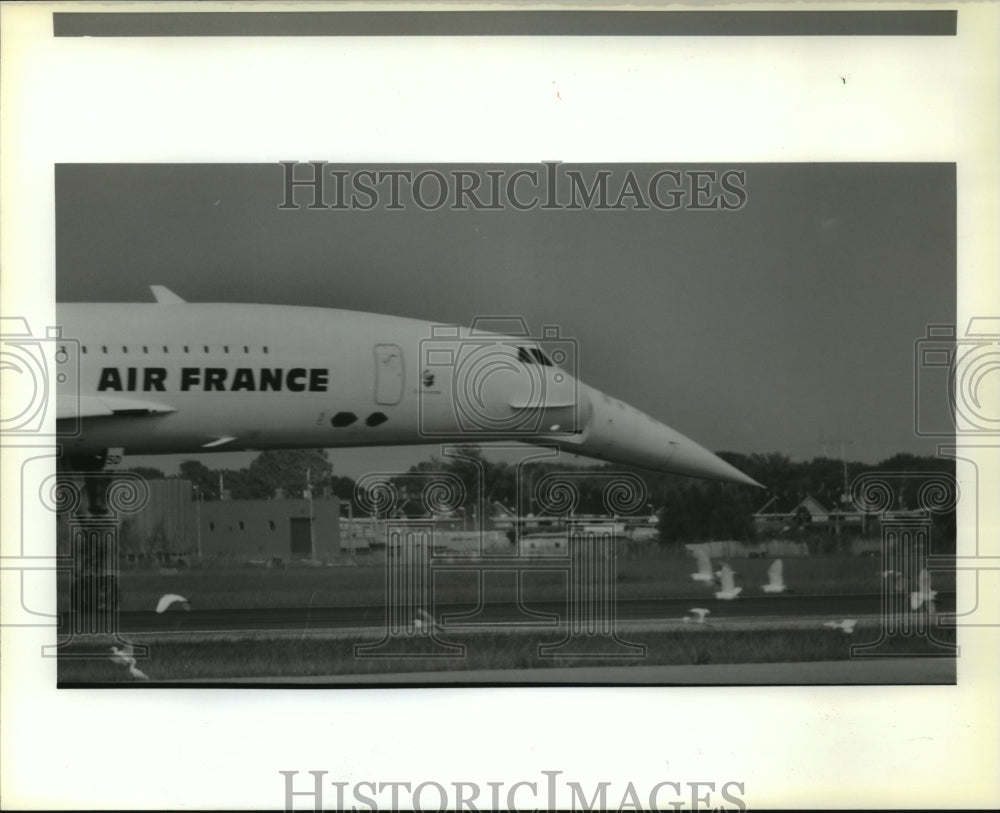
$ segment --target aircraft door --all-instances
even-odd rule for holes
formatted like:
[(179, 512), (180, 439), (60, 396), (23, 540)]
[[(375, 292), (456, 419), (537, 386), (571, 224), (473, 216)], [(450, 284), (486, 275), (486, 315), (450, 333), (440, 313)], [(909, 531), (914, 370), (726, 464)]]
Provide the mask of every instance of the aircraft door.
[(394, 405), (399, 403), (402, 397), (404, 382), (404, 372), (402, 352), (398, 346), (393, 344), (377, 344), (375, 348), (376, 376), (376, 403), (382, 405)]

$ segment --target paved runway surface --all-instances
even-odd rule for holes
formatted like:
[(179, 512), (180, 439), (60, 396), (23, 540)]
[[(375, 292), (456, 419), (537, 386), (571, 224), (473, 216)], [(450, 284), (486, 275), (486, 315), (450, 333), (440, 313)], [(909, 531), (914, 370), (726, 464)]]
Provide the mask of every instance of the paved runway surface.
[[(151, 611), (119, 613), (119, 628), (124, 632), (174, 632), (314, 630), (384, 626), (386, 619), (386, 607), (379, 605), (373, 606), (211, 610), (194, 607), (189, 613), (177, 608), (161, 615)], [(803, 619), (827, 616), (841, 618), (876, 615), (881, 611), (881, 596), (877, 594), (821, 595), (782, 594), (774, 596), (753, 596), (732, 601), (691, 597), (654, 600), (617, 601), (616, 617), (619, 622), (658, 620), (678, 621), (695, 606), (710, 609), (712, 622), (751, 619)], [(484, 605), (478, 612), (473, 605), (454, 605), (436, 606), (435, 611), (444, 628), (467, 629), (470, 625), (499, 626), (553, 626), (568, 617), (567, 602), (531, 603), (530, 608), (522, 608), (513, 603)], [(948, 612), (954, 609), (954, 594), (943, 593), (938, 595), (937, 612)]]

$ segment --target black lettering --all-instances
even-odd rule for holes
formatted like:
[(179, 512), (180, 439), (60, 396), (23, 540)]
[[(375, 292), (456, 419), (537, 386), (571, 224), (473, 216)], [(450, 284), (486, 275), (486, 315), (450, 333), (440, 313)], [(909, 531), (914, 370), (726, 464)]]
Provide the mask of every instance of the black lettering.
[(137, 381), (137, 368), (129, 367), (127, 370), (127, 391), (133, 392), (136, 391)]
[(164, 382), (167, 372), (165, 368), (144, 368), (143, 391), (165, 391)]
[(516, 184), (520, 177), (530, 177), (535, 188), (537, 188), (538, 182), (538, 177), (536, 172), (532, 170), (519, 170), (511, 175), (506, 186), (506, 193), (508, 201), (513, 208), (523, 211), (529, 210), (537, 206), (539, 202), (537, 196), (533, 197), (530, 203), (523, 204), (517, 199), (516, 192)]
[[(611, 173), (610, 170), (602, 170), (598, 172), (593, 185), (589, 190), (587, 188), (580, 171), (575, 170), (571, 171), (567, 170), (566, 174), (571, 183), (570, 194), (570, 203), (567, 208), (572, 209), (589, 208), (599, 190), (598, 208), (607, 208), (607, 180)], [(580, 192), (583, 201), (583, 205), (577, 204), (577, 192)]]
[(105, 391), (109, 390), (122, 391), (122, 385), (119, 371), (115, 368), (102, 368), (99, 381), (97, 388), (98, 391)]
[(287, 374), (286, 385), (287, 389), (291, 391), (300, 392), (306, 390), (306, 384), (301, 380), (307, 377), (307, 371), (302, 368), (294, 368)]
[(313, 187), (313, 201), (307, 208), (314, 209), (320, 209), (327, 208), (323, 200), (323, 167), (328, 163), (324, 161), (317, 161), (309, 162), (313, 168), (313, 178), (309, 180), (295, 180), (295, 167), (300, 163), (295, 161), (280, 161), (284, 169), (284, 181), (285, 197), (278, 209), (297, 209), (301, 207), (294, 201), (294, 190), (296, 186)]
[(225, 391), (225, 381), (228, 371), (224, 368), (205, 368), (205, 374), (204, 391)]
[(623, 201), (626, 197), (630, 198), (635, 202), (631, 209), (646, 210), (650, 208), (643, 199), (639, 185), (634, 173), (631, 170), (627, 173), (625, 182), (615, 203), (612, 208), (618, 209), (622, 209), (626, 208)]
[[(693, 210), (714, 209), (718, 209), (718, 198), (711, 195), (711, 184), (715, 179), (716, 175), (715, 171), (700, 171), (694, 170), (689, 172), (691, 199), (688, 208)], [(705, 203), (700, 202), (703, 195), (708, 197)]]
[(254, 391), (256, 388), (252, 370), (249, 368), (237, 368), (234, 372), (234, 376), (230, 391)]
[(320, 368), (314, 368), (310, 370), (309, 385), (309, 391), (314, 392), (326, 392), (328, 388), (328, 371)]
[[(721, 208), (730, 210), (743, 208), (747, 201), (747, 193), (745, 188), (746, 176), (745, 171), (729, 170), (721, 175), (721, 184), (722, 188), (736, 196), (736, 203), (729, 203), (725, 195), (723, 195)], [(739, 183), (730, 183), (732, 178), (736, 178)]]
[(200, 368), (186, 367), (181, 369), (181, 391), (188, 391), (199, 384), (200, 378)]
[(659, 182), (662, 177), (669, 177), (678, 187), (681, 182), (680, 172), (668, 170), (664, 170), (656, 173), (651, 179), (649, 186), (649, 195), (655, 207), (661, 210), (674, 210), (680, 207), (684, 194), (682, 190), (675, 188), (670, 190), (671, 203), (665, 205), (659, 197)]
[[(378, 199), (377, 192), (373, 185), (376, 179), (376, 173), (372, 170), (363, 170), (355, 174), (353, 180), (353, 186), (355, 193), (352, 197), (352, 207), (364, 211), (370, 210), (375, 207)], [(363, 205), (359, 202), (357, 192), (367, 196), (369, 202)]]
[(269, 390), (276, 391), (281, 391), (282, 387), (282, 370), (279, 368), (270, 369), (266, 368), (260, 371), (260, 391), (265, 391)]

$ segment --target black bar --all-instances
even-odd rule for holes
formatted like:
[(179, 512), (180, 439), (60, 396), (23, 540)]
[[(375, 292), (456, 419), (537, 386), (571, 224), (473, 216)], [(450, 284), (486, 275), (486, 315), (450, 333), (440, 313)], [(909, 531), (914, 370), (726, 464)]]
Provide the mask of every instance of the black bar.
[(132, 37), (347, 36), (955, 36), (957, 24), (957, 10), (906, 10), (902, 11), (753, 11), (742, 12), (658, 11), (632, 12), (600, 11), (396, 12), (212, 12), (96, 13), (54, 12), (54, 37)]

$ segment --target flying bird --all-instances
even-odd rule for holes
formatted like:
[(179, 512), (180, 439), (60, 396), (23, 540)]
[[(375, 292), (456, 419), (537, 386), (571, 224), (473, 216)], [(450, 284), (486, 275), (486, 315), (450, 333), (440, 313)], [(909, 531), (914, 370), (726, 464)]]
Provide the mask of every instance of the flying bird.
[(111, 660), (127, 667), (133, 678), (144, 680), (149, 680), (148, 676), (137, 667), (133, 648), (129, 643), (121, 648), (111, 646), (112, 653)]
[(697, 562), (698, 568), (698, 572), (690, 574), (693, 580), (712, 584), (715, 580), (711, 560), (706, 549), (702, 544), (693, 548), (693, 554)]
[(918, 610), (926, 600), (928, 612), (934, 613), (934, 602), (937, 592), (931, 589), (931, 579), (927, 568), (922, 568), (918, 578), (918, 589), (910, 593), (910, 598), (911, 610)]
[(692, 616), (685, 616), (683, 619), (684, 622), (692, 622), (702, 624), (706, 623), (705, 618), (710, 612), (710, 610), (703, 608), (692, 608), (687, 612), (695, 614)]
[(840, 629), (846, 634), (851, 634), (854, 630), (854, 629), (858, 619), (846, 619), (839, 622), (831, 621), (825, 622), (823, 626), (835, 629)]
[(187, 599), (182, 596), (175, 594), (166, 594), (160, 598), (156, 608), (156, 612), (162, 614), (171, 606), (175, 603), (179, 603), (183, 610), (190, 611), (191, 607)]
[(422, 608), (417, 608), (415, 612), (416, 617), (414, 621), (414, 626), (417, 630), (421, 630), (425, 628), (441, 630), (441, 626), (436, 621), (432, 615)]
[(720, 569), (717, 573), (722, 588), (714, 594), (717, 599), (730, 600), (737, 598), (743, 588), (736, 586), (734, 578), (735, 573), (727, 563), (723, 563)]
[(768, 593), (780, 593), (786, 591), (787, 588), (783, 580), (783, 561), (779, 558), (772, 563), (767, 572), (769, 581), (768, 584), (762, 585), (763, 592)]

